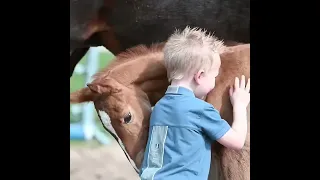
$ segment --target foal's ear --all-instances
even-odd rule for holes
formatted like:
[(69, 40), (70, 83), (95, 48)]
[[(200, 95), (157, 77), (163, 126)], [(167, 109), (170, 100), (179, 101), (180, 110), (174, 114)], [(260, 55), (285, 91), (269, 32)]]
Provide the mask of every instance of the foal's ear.
[(91, 83), (87, 84), (87, 86), (92, 92), (100, 94), (106, 93), (107, 94), (117, 93), (121, 91), (120, 84), (116, 81), (112, 79), (107, 79), (102, 82), (96, 83)]
[(92, 92), (100, 94), (103, 93), (103, 88), (100, 84), (94, 83), (88, 83), (87, 86)]
[(95, 97), (95, 94), (92, 93), (92, 91), (90, 91), (90, 89), (86, 87), (87, 88), (83, 88), (74, 92), (70, 93), (70, 102), (71, 104), (80, 103), (86, 102), (93, 101)]

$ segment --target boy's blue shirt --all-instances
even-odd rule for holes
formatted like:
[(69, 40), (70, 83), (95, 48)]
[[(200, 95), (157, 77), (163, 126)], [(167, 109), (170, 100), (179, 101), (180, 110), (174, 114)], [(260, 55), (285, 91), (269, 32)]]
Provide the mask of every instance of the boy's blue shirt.
[(207, 180), (209, 172), (211, 156), (211, 142), (222, 137), (230, 128), (229, 124), (221, 118), (218, 111), (210, 104), (195, 97), (194, 93), (187, 88), (175, 86), (169, 86), (164, 97), (160, 99), (154, 107), (150, 120), (149, 136), (140, 173), (141, 180)]

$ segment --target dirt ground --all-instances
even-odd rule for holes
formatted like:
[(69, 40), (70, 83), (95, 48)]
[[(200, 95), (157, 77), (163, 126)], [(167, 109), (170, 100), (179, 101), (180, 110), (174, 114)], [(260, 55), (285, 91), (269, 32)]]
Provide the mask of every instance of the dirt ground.
[(102, 146), (95, 143), (84, 143), (76, 145), (70, 143), (70, 179), (73, 180), (138, 180), (139, 178), (137, 174), (130, 164), (123, 152), (119, 146), (114, 140), (112, 143), (108, 145)]

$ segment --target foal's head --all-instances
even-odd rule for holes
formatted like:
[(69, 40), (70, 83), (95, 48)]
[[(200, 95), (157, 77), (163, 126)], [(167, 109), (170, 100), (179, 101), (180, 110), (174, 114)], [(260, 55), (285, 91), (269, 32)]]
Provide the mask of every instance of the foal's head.
[(116, 58), (108, 67), (95, 75), (93, 81), (84, 88), (70, 94), (70, 103), (93, 102), (100, 119), (104, 126), (110, 133), (114, 134), (116, 139), (120, 139), (120, 146), (123, 142), (125, 152), (135, 163), (138, 169), (142, 160), (143, 154), (147, 139), (149, 124), (149, 119), (151, 112), (151, 106), (160, 98), (168, 83), (166, 77), (166, 71), (162, 63), (162, 45), (160, 44), (148, 48), (144, 46), (139, 46), (120, 54)]

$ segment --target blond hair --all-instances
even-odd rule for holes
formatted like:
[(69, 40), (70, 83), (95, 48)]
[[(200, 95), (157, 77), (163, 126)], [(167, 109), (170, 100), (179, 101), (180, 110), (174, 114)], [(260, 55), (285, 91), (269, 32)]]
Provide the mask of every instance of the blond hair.
[(214, 53), (220, 54), (224, 50), (224, 46), (223, 41), (219, 40), (211, 34), (206, 34), (206, 30), (198, 28), (191, 28), (188, 26), (181, 32), (177, 29), (169, 38), (165, 45), (164, 50), (164, 63), (167, 70), (167, 74), (169, 82), (175, 79), (178, 80), (191, 73), (194, 73), (199, 70), (203, 69), (207, 71), (211, 69), (214, 61)]

